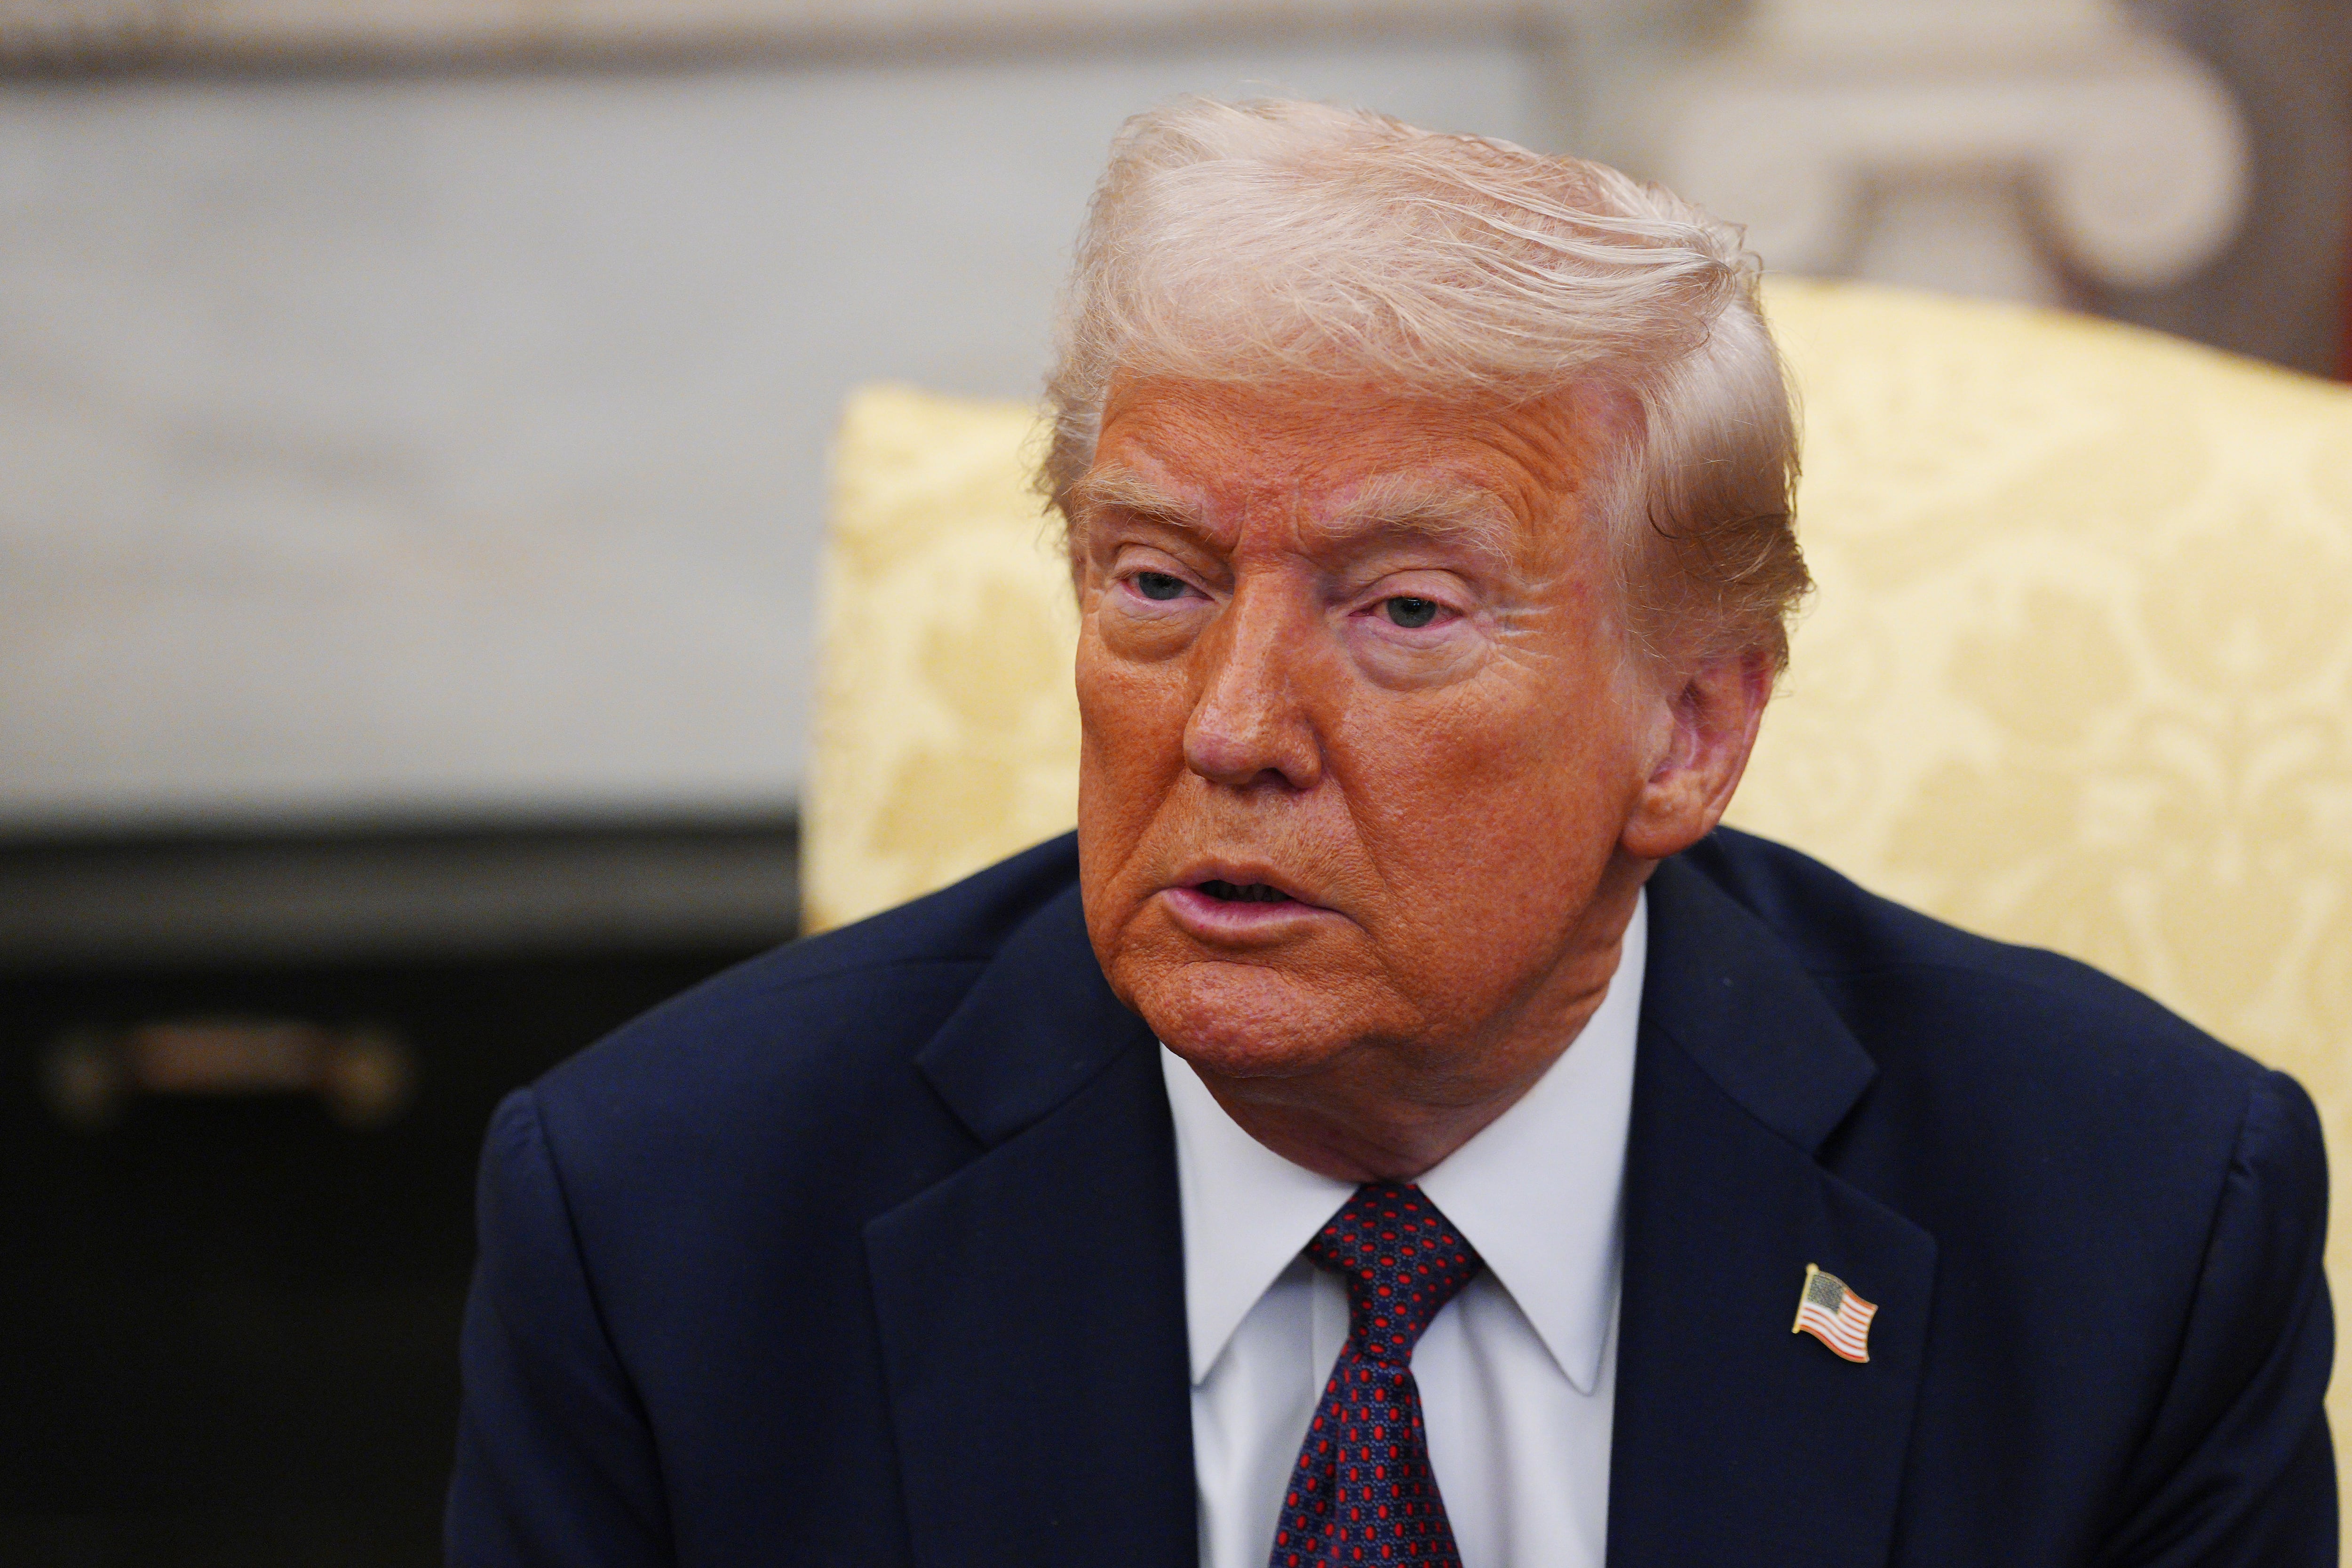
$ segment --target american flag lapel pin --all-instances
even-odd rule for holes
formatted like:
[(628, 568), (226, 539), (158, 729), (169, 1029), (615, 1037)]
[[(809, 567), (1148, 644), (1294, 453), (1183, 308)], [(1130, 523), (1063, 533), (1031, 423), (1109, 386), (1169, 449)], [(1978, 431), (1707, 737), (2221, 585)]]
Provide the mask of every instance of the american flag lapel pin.
[(1867, 1342), (1869, 1327), (1878, 1307), (1852, 1291), (1843, 1281), (1809, 1262), (1791, 1333), (1811, 1333), (1837, 1355), (1853, 1363), (1868, 1362)]

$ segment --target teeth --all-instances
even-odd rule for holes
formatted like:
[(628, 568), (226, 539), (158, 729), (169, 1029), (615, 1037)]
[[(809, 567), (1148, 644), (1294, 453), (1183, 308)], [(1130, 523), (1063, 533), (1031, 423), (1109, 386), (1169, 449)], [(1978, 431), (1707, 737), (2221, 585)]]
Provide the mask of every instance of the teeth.
[(1276, 903), (1291, 901), (1289, 895), (1267, 884), (1255, 883), (1240, 885), (1214, 879), (1201, 883), (1201, 890), (1218, 900), (1229, 902)]

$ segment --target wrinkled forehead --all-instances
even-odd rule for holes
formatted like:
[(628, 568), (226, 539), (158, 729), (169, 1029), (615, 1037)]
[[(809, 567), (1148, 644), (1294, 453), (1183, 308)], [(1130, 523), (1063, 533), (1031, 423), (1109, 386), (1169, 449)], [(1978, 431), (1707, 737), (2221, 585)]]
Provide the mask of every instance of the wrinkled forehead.
[(1549, 553), (1592, 482), (1603, 436), (1579, 399), (1569, 393), (1514, 401), (1396, 393), (1379, 387), (1266, 385), (1138, 378), (1114, 389), (1089, 465), (1063, 497), (1075, 537), (1106, 517), (1182, 528), (1218, 548), (1231, 549), (1243, 528), (1281, 523), (1307, 548), (1338, 548), (1361, 537), (1440, 538), (1502, 562)]

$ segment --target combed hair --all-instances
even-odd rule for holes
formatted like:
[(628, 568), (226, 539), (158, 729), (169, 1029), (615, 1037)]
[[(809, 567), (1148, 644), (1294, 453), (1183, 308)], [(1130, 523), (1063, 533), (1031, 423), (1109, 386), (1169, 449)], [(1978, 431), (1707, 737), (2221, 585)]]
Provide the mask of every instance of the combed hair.
[(1061, 304), (1040, 488), (1066, 520), (1068, 494), (1092, 460), (1113, 375), (1263, 383), (1377, 382), (1402, 391), (1481, 402), (1530, 401), (1597, 383), (1632, 414), (1594, 490), (1601, 523), (1612, 530), (1629, 625), (1644, 649), (1703, 656), (1758, 648), (1784, 664), (1787, 617), (1811, 584), (1791, 526), (1798, 442), (1790, 393), (1757, 298), (1758, 268), (1737, 232), (1666, 192), (1587, 160), (1542, 156), (1501, 141), (1428, 132), (1368, 111), (1307, 102), (1187, 99), (1137, 116), (1124, 126), (1093, 200)]

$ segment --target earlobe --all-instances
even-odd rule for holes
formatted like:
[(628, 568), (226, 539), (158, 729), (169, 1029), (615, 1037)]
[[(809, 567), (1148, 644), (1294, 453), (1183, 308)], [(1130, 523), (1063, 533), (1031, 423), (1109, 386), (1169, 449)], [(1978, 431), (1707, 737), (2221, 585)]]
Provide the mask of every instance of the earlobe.
[(1627, 853), (1643, 860), (1661, 860), (1697, 842), (1718, 823), (1744, 771), (1773, 685), (1773, 664), (1759, 651), (1750, 650), (1708, 661), (1689, 673), (1673, 697), (1663, 703), (1665, 734), (1660, 759), (1640, 789), (1620, 842)]

